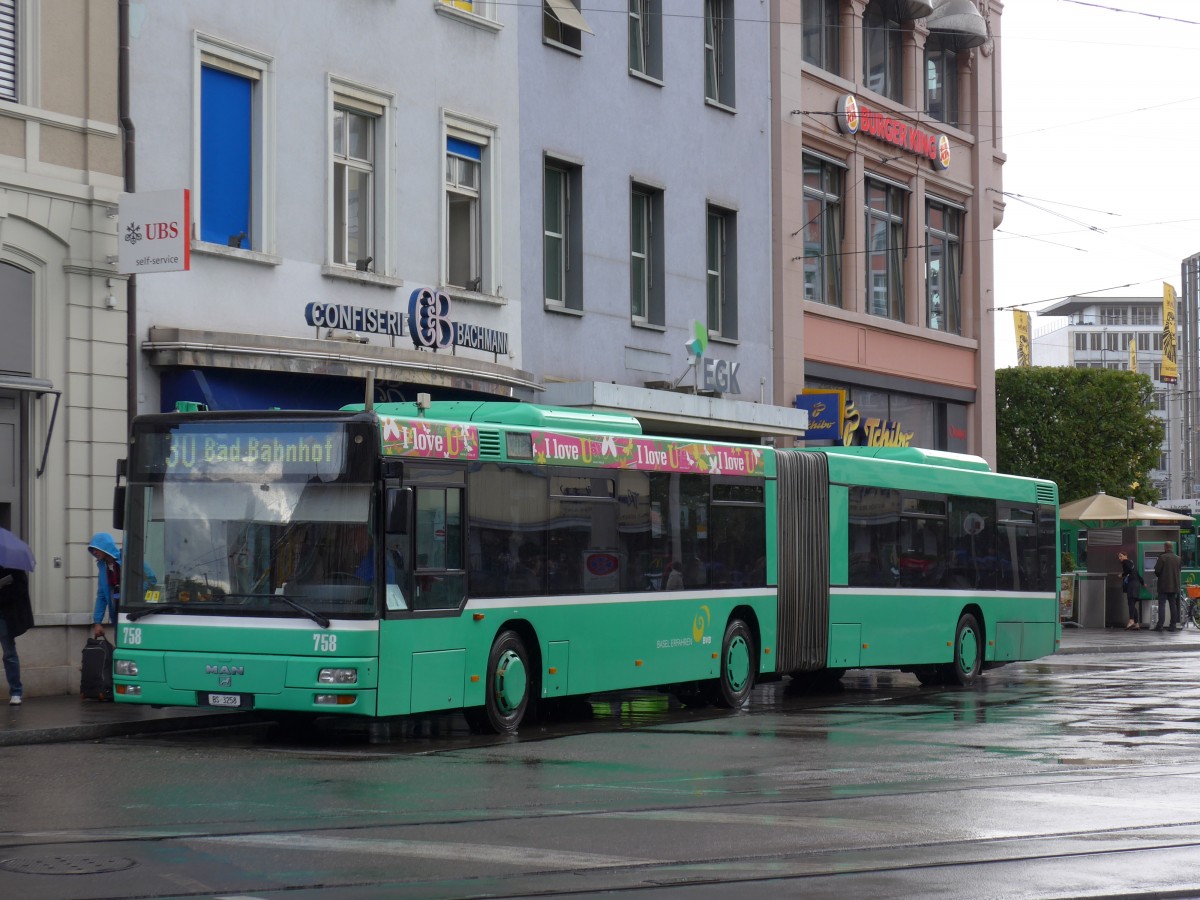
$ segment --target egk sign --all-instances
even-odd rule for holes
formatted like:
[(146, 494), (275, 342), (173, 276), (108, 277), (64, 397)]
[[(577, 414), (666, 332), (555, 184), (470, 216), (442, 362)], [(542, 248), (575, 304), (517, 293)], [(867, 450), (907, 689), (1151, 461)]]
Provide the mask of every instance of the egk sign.
[(852, 94), (846, 94), (838, 101), (836, 118), (839, 130), (848, 135), (864, 134), (889, 145), (930, 160), (934, 168), (943, 171), (949, 168), (951, 159), (949, 138), (944, 134), (932, 134), (881, 111), (870, 109)]

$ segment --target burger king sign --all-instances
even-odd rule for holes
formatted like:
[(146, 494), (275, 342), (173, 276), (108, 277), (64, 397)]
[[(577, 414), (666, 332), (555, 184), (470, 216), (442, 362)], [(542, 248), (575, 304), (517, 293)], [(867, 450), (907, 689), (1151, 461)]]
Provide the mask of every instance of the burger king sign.
[(914, 125), (909, 124), (885, 112), (870, 109), (851, 93), (840, 97), (837, 105), (836, 116), (839, 130), (848, 135), (866, 134), (877, 140), (930, 160), (934, 168), (943, 171), (950, 167), (951, 151), (949, 138), (944, 134), (937, 135), (929, 133)]

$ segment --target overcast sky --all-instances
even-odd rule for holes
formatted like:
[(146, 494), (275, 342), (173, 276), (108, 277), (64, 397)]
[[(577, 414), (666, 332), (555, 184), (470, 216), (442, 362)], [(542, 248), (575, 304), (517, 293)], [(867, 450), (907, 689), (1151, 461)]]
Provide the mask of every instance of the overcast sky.
[(1100, 0), (1086, 4), (1063, 0), (1009, 0), (1002, 19), (1004, 191), (1026, 199), (1008, 197), (1004, 219), (995, 235), (995, 292), (983, 305), (995, 308), (997, 367), (1016, 365), (1012, 307), (1019, 304), (1033, 314), (1033, 331), (1059, 320), (1035, 315), (1037, 310), (1069, 294), (1162, 297), (1163, 281), (1180, 293), (1180, 262), (1200, 249), (1200, 3), (1195, 0)]

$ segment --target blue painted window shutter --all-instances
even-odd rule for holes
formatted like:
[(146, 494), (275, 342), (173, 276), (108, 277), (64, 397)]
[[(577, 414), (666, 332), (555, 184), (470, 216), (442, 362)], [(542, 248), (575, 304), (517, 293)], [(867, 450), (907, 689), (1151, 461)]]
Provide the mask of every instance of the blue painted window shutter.
[(231, 236), (246, 235), (239, 245), (244, 248), (251, 248), (250, 223), (252, 168), (252, 99), (253, 83), (250, 79), (214, 68), (202, 67), (201, 96), (201, 240), (229, 246)]

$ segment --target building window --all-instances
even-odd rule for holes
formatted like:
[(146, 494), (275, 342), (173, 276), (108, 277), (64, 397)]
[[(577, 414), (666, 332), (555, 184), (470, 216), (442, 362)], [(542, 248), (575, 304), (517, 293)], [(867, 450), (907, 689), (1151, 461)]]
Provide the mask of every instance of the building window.
[(1131, 316), (1131, 324), (1138, 325), (1157, 325), (1161, 324), (1161, 305), (1153, 306), (1140, 306), (1134, 307), (1130, 310)]
[(499, 153), (498, 138), (493, 125), (443, 111), (445, 162), (445, 196), (441, 274), (443, 284), (451, 288), (494, 295), (503, 281), (496, 249), (496, 226), (501, 214), (494, 189)]
[(582, 227), (581, 190), (582, 170), (580, 166), (548, 158), (544, 167), (544, 202), (543, 211), (544, 249), (544, 286), (546, 307), (582, 310), (583, 281), (582, 276)]
[(488, 19), (494, 19), (494, 12), (495, 0), (438, 0), (443, 7), (460, 12)]
[(710, 335), (733, 339), (737, 338), (737, 277), (736, 266), (737, 252), (736, 213), (709, 204), (707, 211), (707, 303), (708, 328)]
[(962, 334), (960, 282), (962, 259), (962, 211), (955, 207), (931, 200), (926, 203), (926, 288), (927, 320), (930, 328), (956, 334)]
[(483, 147), (475, 143), (448, 136), (446, 143), (446, 281), (448, 285), (478, 292), (482, 286), (481, 176)]
[(662, 79), (662, 21), (661, 0), (629, 0), (629, 71), (657, 79)]
[(663, 293), (663, 241), (662, 226), (663, 194), (661, 190), (635, 184), (631, 193), (630, 266), (630, 310), (633, 323), (661, 325), (665, 324)]
[(0, 0), (0, 100), (18, 101), (20, 84), (19, 73), (20, 56), (19, 51), (19, 21), (18, 12), (19, 0)]
[(593, 33), (579, 10), (578, 0), (543, 0), (543, 37), (545, 41), (578, 52), (582, 51), (582, 32)]
[(198, 170), (196, 180), (199, 186), (197, 234), (202, 241), (230, 248), (268, 251), (273, 241), (273, 219), (271, 197), (273, 155), (270, 138), (274, 131), (272, 120), (271, 60), (247, 50), (198, 36), (197, 47), (199, 99)]
[(844, 179), (844, 169), (832, 163), (806, 154), (803, 158), (804, 198), (802, 234), (804, 246), (804, 281), (805, 299), (834, 306), (841, 306), (841, 241), (843, 229), (842, 195)]
[(867, 178), (866, 183), (866, 222), (867, 250), (866, 254), (867, 312), (902, 322), (905, 317), (902, 264), (904, 244), (904, 215), (905, 193), (901, 188)]
[(1127, 310), (1122, 307), (1100, 307), (1099, 323), (1104, 325), (1113, 324), (1128, 324)]
[(704, 17), (705, 94), (706, 100), (731, 108), (735, 106), (734, 87), (734, 19), (733, 0), (704, 0)]
[(864, 81), (867, 88), (898, 102), (902, 102), (902, 32), (900, 22), (893, 17), (895, 5), (884, 0), (871, 0), (863, 15), (863, 37)]
[(334, 264), (353, 267), (359, 270), (386, 273), (389, 269), (385, 257), (388, 242), (385, 235), (387, 192), (384, 183), (388, 169), (386, 162), (389, 144), (387, 112), (389, 97), (330, 79), (332, 113), (332, 172), (331, 259)]
[(932, 118), (953, 126), (958, 126), (958, 70), (957, 53), (950, 47), (943, 45), (940, 39), (930, 34), (926, 48), (925, 61), (926, 73), (925, 96), (925, 111)]
[(802, 11), (802, 57), (804, 61), (819, 67), (834, 74), (840, 74), (840, 0), (804, 0)]

